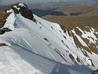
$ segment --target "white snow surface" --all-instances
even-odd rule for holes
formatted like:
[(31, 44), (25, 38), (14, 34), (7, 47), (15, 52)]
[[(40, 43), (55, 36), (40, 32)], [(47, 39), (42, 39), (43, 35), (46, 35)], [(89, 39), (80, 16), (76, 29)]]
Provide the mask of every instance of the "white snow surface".
[[(84, 55), (80, 48), (77, 48), (77, 47), (72, 36), (70, 36), (66, 30), (66, 33), (64, 33), (64, 32), (59, 25), (59, 24), (47, 21), (41, 18), (36, 15), (34, 15), (36, 22), (33, 22), (33, 21), (23, 17), (19, 12), (19, 14), (15, 14), (13, 11), (8, 17), (6, 20), (6, 22), (3, 26), (13, 30), (2, 35), (0, 35), (0, 43), (4, 43), (8, 45), (9, 46), (4, 46), (0, 47), (0, 74), (90, 74), (91, 70), (92, 68), (93, 70), (91, 59), (90, 57)], [(86, 32), (84, 33), (79, 27), (78, 29), (83, 33), (82, 37), (84, 38), (88, 38), (91, 42), (95, 43), (96, 39), (96, 38), (93, 34), (94, 30), (92, 29), (90, 33)], [(73, 29), (72, 31), (73, 33), (77, 38), (83, 46), (88, 47), (86, 43), (82, 40), (82, 38), (77, 35)], [(91, 37), (94, 38), (93, 41), (89, 38)], [(89, 56), (93, 57), (93, 54), (89, 54)], [(80, 62), (78, 60), (77, 62), (77, 57), (79, 58)], [(95, 69), (98, 68), (98, 66), (97, 67), (96, 65)], [(98, 58), (97, 55), (96, 58)], [(18, 4), (21, 5), (23, 4)], [(72, 57), (69, 56), (71, 55)], [(96, 63), (97, 65), (98, 63)], [(95, 59), (94, 60), (95, 62)]]
[(95, 31), (94, 28), (91, 28), (90, 31), (91, 32), (83, 31), (78, 27), (77, 27), (82, 33), (82, 37), (85, 38), (87, 38), (88, 39), (90, 43), (94, 43), (95, 44), (97, 40), (96, 36), (94, 35)]
[(16, 29), (15, 28), (14, 23), (15, 25), (15, 18), (16, 20), (15, 15), (13, 11), (7, 18), (3, 28), (8, 28), (12, 30)]
[(22, 3), (17, 4), (22, 7), (24, 7), (26, 6)]
[(80, 38), (81, 37), (77, 35), (73, 29), (72, 31), (74, 34), (78, 39), (83, 46), (88, 47), (86, 43)]
[(10, 9), (5, 12), (10, 13), (12, 13), (13, 12), (14, 14), (14, 10), (12, 9)]

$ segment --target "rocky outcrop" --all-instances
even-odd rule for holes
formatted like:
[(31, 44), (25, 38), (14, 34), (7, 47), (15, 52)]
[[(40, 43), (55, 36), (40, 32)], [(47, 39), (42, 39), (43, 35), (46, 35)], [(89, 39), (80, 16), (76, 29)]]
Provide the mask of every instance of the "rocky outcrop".
[(8, 28), (3, 28), (1, 29), (0, 30), (0, 34), (4, 34), (6, 32), (12, 31)]
[(94, 71), (93, 70), (92, 74), (98, 74), (98, 69)]
[(12, 8), (17, 15), (19, 13), (24, 17), (34, 21), (35, 23), (35, 20), (33, 16), (32, 10), (29, 9), (26, 4), (21, 3), (17, 3), (19, 4), (14, 4), (16, 5), (12, 6)]

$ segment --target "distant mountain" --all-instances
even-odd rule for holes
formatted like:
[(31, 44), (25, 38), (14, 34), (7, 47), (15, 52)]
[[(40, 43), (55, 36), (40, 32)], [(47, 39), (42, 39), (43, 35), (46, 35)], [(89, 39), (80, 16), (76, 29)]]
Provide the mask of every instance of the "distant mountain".
[(62, 17), (63, 15), (70, 16), (78, 16), (85, 15), (86, 16), (89, 12), (89, 14), (93, 13), (92, 14), (94, 13), (94, 16), (97, 16), (97, 13), (96, 15), (98, 7), (96, 3), (95, 2), (93, 3), (94, 2), (90, 3), (83, 3), (79, 4), (69, 3), (65, 3), (59, 2), (61, 3), (47, 3), (37, 4), (33, 4), (29, 6), (32, 10), (33, 8), (33, 11), (35, 14), (44, 16), (45, 15), (51, 15), (51, 14), (55, 15), (60, 14)]
[(60, 16), (64, 16), (66, 15), (62, 12), (53, 10), (53, 9), (44, 10), (40, 9), (33, 9), (33, 13), (41, 17), (47, 15), (55, 15)]

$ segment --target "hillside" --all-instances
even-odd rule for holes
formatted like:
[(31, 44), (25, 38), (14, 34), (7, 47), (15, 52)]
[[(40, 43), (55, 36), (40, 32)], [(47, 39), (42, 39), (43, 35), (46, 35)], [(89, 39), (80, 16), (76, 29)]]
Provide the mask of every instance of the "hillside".
[(80, 15), (83, 16), (97, 16), (98, 18), (98, 7), (96, 8), (94, 8), (96, 9), (92, 11), (85, 14)]
[[(90, 16), (97, 16), (97, 12), (98, 8), (97, 4), (95, 2), (93, 3), (79, 3), (81, 4), (68, 3), (64, 2), (66, 3), (58, 2), (60, 3), (44, 3), (40, 4), (42, 3), (38, 4), (31, 4), (30, 7), (31, 9), (35, 9), (33, 10), (35, 14), (40, 15), (44, 14), (47, 15), (56, 15), (57, 13), (58, 12), (59, 12), (65, 15), (66, 16), (83, 16), (81, 15), (87, 16), (85, 15)], [(52, 12), (54, 13), (49, 13)], [(36, 9), (36, 13), (35, 11)]]
[(1, 9), (0, 10), (0, 29), (4, 24), (5, 22), (8, 15), (9, 14), (6, 14), (5, 10)]
[(98, 20), (97, 22), (98, 17), (92, 16), (53, 16), (49, 15), (47, 16), (43, 16), (43, 18), (53, 22), (56, 22), (60, 24), (61, 25), (65, 26), (65, 29), (68, 29), (73, 28), (79, 26), (90, 26), (96, 28), (97, 31), (98, 27), (97, 24), (98, 26)]

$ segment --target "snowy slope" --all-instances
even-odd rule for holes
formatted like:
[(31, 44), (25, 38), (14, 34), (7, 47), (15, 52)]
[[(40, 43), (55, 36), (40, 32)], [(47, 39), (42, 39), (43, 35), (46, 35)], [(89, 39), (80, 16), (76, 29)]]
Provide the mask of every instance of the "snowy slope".
[[(96, 53), (90, 49), (89, 45), (93, 43), (96, 47), (97, 49), (98, 47), (97, 42), (97, 38), (98, 32), (95, 31), (94, 28), (89, 28), (89, 31), (85, 31), (78, 27), (70, 31), (68, 31), (64, 32), (59, 25), (59, 24), (47, 21), (41, 18), (34, 14), (32, 14), (32, 15), (36, 21), (31, 20), (23, 16), (20, 12), (16, 14), (11, 8), (11, 10), (7, 12), (11, 12), (7, 19), (5, 25), (4, 23), (4, 27), (6, 27), (12, 30), (12, 31), (4, 33), (5, 34), (0, 35), (0, 44), (7, 44), (5, 45), (0, 46), (0, 74), (91, 74), (92, 71), (97, 69), (98, 67), (98, 57), (97, 53)], [(78, 29), (78, 32), (82, 32), (81, 33), (81, 35), (77, 33), (77, 32), (75, 29)], [(16, 6), (13, 6), (18, 10), (21, 9)], [(19, 4), (19, 5), (24, 7), (24, 5), (23, 4)], [(87, 39), (89, 43), (87, 43), (85, 39)]]

